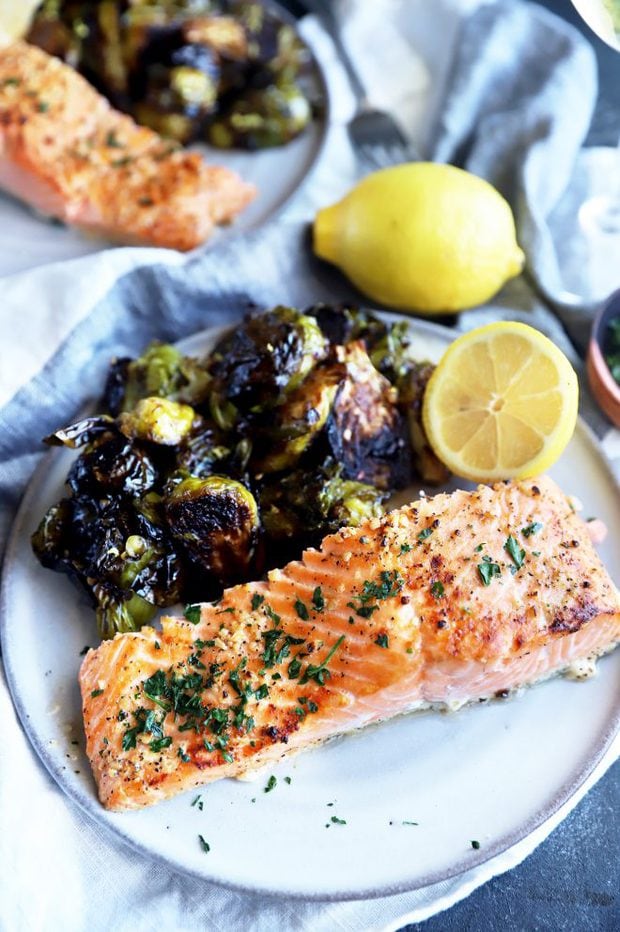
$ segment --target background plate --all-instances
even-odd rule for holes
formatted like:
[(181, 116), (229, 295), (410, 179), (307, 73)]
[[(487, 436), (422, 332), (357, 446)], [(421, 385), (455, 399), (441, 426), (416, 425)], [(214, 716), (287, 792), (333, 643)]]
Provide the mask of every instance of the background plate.
[[(464, 871), (498, 854), (540, 825), (574, 793), (598, 762), (617, 730), (620, 717), (620, 651), (600, 661), (599, 676), (583, 684), (557, 679), (529, 690), (518, 699), (486, 703), (451, 715), (427, 713), (402, 717), (300, 755), (265, 772), (254, 783), (221, 780), (202, 791), (203, 812), (192, 806), (194, 791), (149, 809), (123, 814), (107, 813), (99, 804), (84, 751), (77, 675), (82, 647), (96, 643), (93, 613), (66, 578), (43, 569), (31, 553), (29, 538), (45, 509), (59, 497), (72, 453), (62, 450), (51, 454), (36, 473), (19, 511), (6, 555), (0, 623), (7, 679), (23, 726), (39, 756), (67, 794), (97, 820), (139, 850), (178, 869), (225, 885), (289, 896), (341, 899), (377, 896), (421, 887)], [(620, 576), (620, 498), (612, 475), (588, 429), (580, 422), (568, 449), (551, 472), (564, 489), (583, 500), (584, 514), (605, 517), (611, 534), (599, 550), (616, 581)], [(411, 321), (417, 355), (437, 359), (454, 334), (433, 324)], [(209, 331), (180, 344), (185, 351), (205, 352), (218, 332)], [(267, 795), (262, 791), (271, 772), (279, 779), (276, 788)], [(208, 856), (199, 849), (198, 832), (212, 845)], [(331, 815), (346, 820), (346, 825), (331, 824)], [(470, 848), (473, 839), (480, 841), (480, 850)]]
[[(298, 191), (317, 161), (325, 141), (330, 109), (328, 84), (321, 66), (302, 36), (299, 36), (310, 52), (310, 60), (303, 82), (312, 99), (322, 101), (322, 111), (300, 136), (285, 146), (253, 152), (217, 149), (206, 145), (192, 147), (204, 154), (208, 162), (231, 168), (258, 188), (258, 196), (230, 227), (218, 227), (208, 243), (214, 243), (225, 237), (252, 230), (278, 214)], [(113, 245), (41, 216), (8, 194), (0, 192), (0, 274), (12, 273), (48, 262), (61, 261), (93, 253)], [(274, 0), (263, 0), (264, 5), (294, 27), (298, 33), (297, 22), (290, 13)], [(15, 255), (15, 242), (20, 244), (19, 256)], [(6, 263), (2, 259), (3, 254), (7, 256)]]

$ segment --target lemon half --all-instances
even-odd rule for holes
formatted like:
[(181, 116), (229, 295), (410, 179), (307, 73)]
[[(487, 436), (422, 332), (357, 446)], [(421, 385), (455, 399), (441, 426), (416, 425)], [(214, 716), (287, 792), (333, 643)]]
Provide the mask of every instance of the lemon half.
[(530, 326), (516, 322), (497, 322), (476, 329), (461, 336), (451, 345), (439, 363), (427, 385), (423, 406), (423, 423), (430, 443), (437, 456), (457, 475), (476, 481), (489, 482), (512, 478), (526, 478), (544, 472), (559, 458), (573, 434), (576, 422), (579, 396), (577, 376), (566, 356), (546, 337)]

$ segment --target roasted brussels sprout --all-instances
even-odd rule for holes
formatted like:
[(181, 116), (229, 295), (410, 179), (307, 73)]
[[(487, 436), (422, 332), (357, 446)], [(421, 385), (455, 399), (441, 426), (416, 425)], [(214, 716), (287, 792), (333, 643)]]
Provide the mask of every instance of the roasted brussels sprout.
[(366, 483), (386, 491), (405, 487), (411, 479), (411, 464), (406, 425), (397, 405), (397, 390), (374, 367), (361, 341), (349, 344), (341, 350), (341, 355), (347, 369), (347, 376), (337, 396), (326, 426), (327, 441), (332, 458), (342, 466), (342, 477)]
[(369, 351), (387, 336), (389, 326), (373, 314), (346, 304), (333, 305), (317, 304), (309, 307), (303, 312), (308, 316), (315, 318), (322, 332), (331, 344), (342, 346), (355, 341), (363, 340), (365, 347)]
[[(326, 534), (334, 532), (344, 525), (357, 526), (364, 521), (382, 513), (381, 505), (386, 496), (384, 492), (370, 485), (340, 478), (339, 468), (328, 461), (323, 468), (313, 471), (297, 471), (264, 483), (259, 496), (262, 522), (271, 544), (281, 545), (286, 559), (290, 560), (309, 545), (317, 545)], [(277, 549), (275, 555), (276, 561), (281, 553)]]
[(119, 430), (128, 438), (148, 441), (165, 446), (178, 446), (189, 433), (197, 418), (196, 413), (192, 407), (160, 397), (148, 397), (140, 400), (132, 411), (122, 413), (118, 419)]
[(123, 358), (113, 361), (102, 397), (104, 405), (113, 417), (125, 411), (132, 411), (140, 399), (153, 396), (163, 397), (171, 401), (193, 405), (201, 404), (209, 392), (209, 375), (199, 361), (189, 356), (183, 356), (174, 346), (153, 341), (140, 357), (134, 360)]
[(264, 452), (253, 459), (253, 464), (258, 471), (264, 473), (276, 472), (293, 467), (302, 455), (306, 452), (325, 426), (338, 391), (345, 379), (347, 371), (345, 365), (338, 363), (327, 363), (316, 366), (301, 385), (292, 391), (284, 402), (269, 413), (269, 424), (264, 430), (259, 446)]
[(176, 459), (178, 469), (188, 474), (201, 478), (219, 472), (229, 472), (231, 459), (234, 455), (234, 451), (228, 446), (224, 435), (215, 427), (200, 421), (190, 432), (185, 435), (179, 447)]
[(68, 476), (68, 483), (75, 494), (116, 494), (137, 495), (148, 491), (155, 486), (158, 476), (157, 466), (150, 455), (143, 449), (118, 433), (107, 433), (88, 446), (75, 462)]
[(154, 525), (128, 502), (106, 497), (75, 496), (61, 501), (47, 512), (32, 538), (33, 549), (43, 565), (66, 572), (82, 585), (94, 603), (101, 637), (111, 637), (119, 631), (135, 630), (153, 617), (157, 606), (171, 605), (179, 600), (182, 568), (170, 542), (161, 531), (152, 537), (148, 536)]
[(97, 3), (87, 0), (45, 0), (34, 19), (27, 39), (79, 69), (115, 106), (132, 114), (138, 121), (181, 143), (212, 137), (216, 145), (252, 148), (284, 144), (304, 130), (311, 116), (311, 105), (296, 81), (302, 75), (310, 57), (292, 27), (258, 3), (229, 0), (193, 0), (174, 2), (163, 0), (107, 0)]
[(310, 122), (312, 114), (309, 102), (296, 83), (281, 83), (265, 89), (247, 91), (237, 99), (228, 112), (213, 121), (208, 128), (207, 139), (213, 146), (226, 149), (235, 147), (254, 150), (284, 145), (302, 132)]
[(450, 474), (446, 466), (437, 458), (429, 444), (422, 422), (422, 407), (424, 392), (435, 366), (429, 362), (412, 363), (399, 380), (399, 404), (408, 421), (410, 441), (413, 454), (413, 462), (416, 472), (422, 480), (433, 485), (443, 484), (448, 481)]
[(193, 562), (225, 586), (243, 579), (252, 566), (258, 541), (259, 521), (258, 507), (252, 493), (239, 482), (222, 476), (210, 476), (206, 478), (189, 477), (176, 484), (165, 501), (165, 514), (170, 531), (174, 538), (181, 543)]
[(218, 426), (224, 430), (232, 429), (241, 419), (249, 418), (267, 408), (274, 408), (303, 381), (318, 361), (326, 356), (328, 344), (314, 320), (289, 307), (278, 307), (265, 313), (248, 317), (217, 345), (210, 358), (209, 370), (213, 380), (210, 397), (211, 413)]

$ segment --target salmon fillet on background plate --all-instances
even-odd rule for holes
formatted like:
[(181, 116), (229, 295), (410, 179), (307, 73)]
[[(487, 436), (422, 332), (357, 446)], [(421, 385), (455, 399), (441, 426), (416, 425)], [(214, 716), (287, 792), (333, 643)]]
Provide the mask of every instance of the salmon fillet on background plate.
[(180, 150), (148, 128), (137, 125), (131, 118), (118, 112), (76, 71), (40, 49), (21, 41), (3, 40), (0, 34), (0, 187), (46, 216), (57, 218), (86, 232), (122, 243), (153, 245), (187, 251), (201, 244), (210, 236), (216, 224), (229, 223), (254, 198), (256, 190), (227, 168), (208, 165), (199, 154)]
[(134, 633), (118, 635), (86, 655), (80, 673), (87, 752), (104, 806), (117, 810), (143, 807), (223, 777), (239, 776), (332, 737), (402, 713), (430, 707), (448, 708), (525, 686), (561, 672), (575, 671), (620, 642), (620, 596), (593, 548), (586, 525), (551, 478), (543, 478), (427, 497), (354, 529), (343, 529), (283, 569), (270, 572), (267, 581), (235, 586), (219, 602), (192, 608), (189, 618), (165, 618), (160, 632), (148, 627)]

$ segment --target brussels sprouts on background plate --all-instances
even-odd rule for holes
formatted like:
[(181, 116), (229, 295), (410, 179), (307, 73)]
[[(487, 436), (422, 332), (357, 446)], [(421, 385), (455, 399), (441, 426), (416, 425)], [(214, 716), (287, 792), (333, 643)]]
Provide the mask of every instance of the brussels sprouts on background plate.
[(138, 359), (116, 359), (111, 364), (101, 403), (103, 412), (56, 431), (46, 442), (79, 450), (66, 479), (69, 494), (47, 511), (31, 541), (42, 565), (67, 574), (85, 589), (94, 607), (101, 637), (136, 629), (153, 618), (157, 610), (178, 603), (218, 598), (224, 587), (258, 577), (272, 566), (283, 565), (343, 526), (355, 526), (382, 513), (388, 496), (417, 477), (427, 483), (445, 482), (446, 474), (427, 444), (420, 418), (422, 393), (434, 366), (413, 359), (406, 328), (351, 307), (316, 305), (303, 312), (284, 306), (246, 317), (243, 323), (222, 336), (207, 356), (193, 359), (170, 345), (152, 343)]
[(304, 131), (313, 116), (313, 106), (304, 83), (304, 73), (310, 55), (290, 23), (281, 18), (274, 5), (247, 0), (111, 0), (101, 4), (80, 0), (44, 0), (34, 18), (27, 39), (76, 68), (119, 109), (131, 114), (138, 122), (182, 144), (203, 140), (219, 148), (258, 149), (284, 145)]

